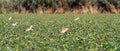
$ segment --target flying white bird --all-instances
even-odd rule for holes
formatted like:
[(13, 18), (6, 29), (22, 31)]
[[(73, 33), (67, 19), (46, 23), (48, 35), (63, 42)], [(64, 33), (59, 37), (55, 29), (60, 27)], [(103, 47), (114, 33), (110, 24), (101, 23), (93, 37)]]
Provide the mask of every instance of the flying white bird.
[(60, 32), (61, 33), (63, 34), (64, 33), (68, 31), (70, 29), (68, 28), (62, 28)]
[(11, 17), (8, 19), (11, 20), (13, 18)]
[(26, 29), (26, 32), (32, 30), (32, 26), (33, 28), (32, 24), (30, 27)]
[(13, 23), (12, 26), (16, 26), (17, 25), (17, 21), (16, 23)]

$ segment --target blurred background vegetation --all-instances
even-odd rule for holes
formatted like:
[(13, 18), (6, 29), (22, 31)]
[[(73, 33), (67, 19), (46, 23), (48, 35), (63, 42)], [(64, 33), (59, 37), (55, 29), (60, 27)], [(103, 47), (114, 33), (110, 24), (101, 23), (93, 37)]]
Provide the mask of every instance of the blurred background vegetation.
[(0, 0), (0, 11), (1, 15), (3, 12), (4, 14), (7, 13), (35, 13), (44, 14), (42, 13), (49, 14), (61, 14), (68, 13), (81, 14), (92, 13), (90, 14), (99, 13), (113, 13), (117, 14), (115, 13), (120, 13), (120, 0)]

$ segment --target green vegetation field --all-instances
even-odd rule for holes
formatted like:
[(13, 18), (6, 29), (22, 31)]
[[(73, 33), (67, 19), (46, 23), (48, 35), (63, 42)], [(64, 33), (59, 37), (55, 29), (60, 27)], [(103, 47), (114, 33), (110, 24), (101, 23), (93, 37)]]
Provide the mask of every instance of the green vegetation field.
[[(120, 15), (118, 14), (85, 14), (81, 15), (65, 14), (40, 14), (42, 15), (36, 14), (1, 14), (0, 17), (0, 51), (120, 51)], [(60, 33), (60, 30), (63, 28), (61, 27), (69, 28), (67, 32), (63, 33)], [(25, 29), (31, 26), (32, 25), (33, 25), (32, 30), (28, 31), (24, 31), (27, 30)], [(17, 23), (14, 27), (12, 24), (16, 23), (17, 21)], [(9, 20), (7, 20), (11, 17), (13, 19)], [(74, 20), (75, 18), (79, 18), (78, 20)]]

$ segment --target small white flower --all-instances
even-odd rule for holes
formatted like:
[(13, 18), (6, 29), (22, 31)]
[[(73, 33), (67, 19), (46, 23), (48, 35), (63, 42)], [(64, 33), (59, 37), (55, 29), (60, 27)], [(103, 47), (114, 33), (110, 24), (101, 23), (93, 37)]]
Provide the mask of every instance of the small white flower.
[(32, 26), (33, 28), (32, 24), (30, 27), (26, 29), (26, 32), (32, 30)]
[(17, 25), (17, 21), (16, 23), (13, 23), (12, 26), (16, 26)]
[(61, 33), (63, 34), (64, 33), (68, 31), (70, 29), (68, 28), (62, 28), (60, 32)]
[(80, 19), (78, 18), (73, 19), (76, 21)]
[(8, 19), (11, 20), (13, 18), (11, 17)]

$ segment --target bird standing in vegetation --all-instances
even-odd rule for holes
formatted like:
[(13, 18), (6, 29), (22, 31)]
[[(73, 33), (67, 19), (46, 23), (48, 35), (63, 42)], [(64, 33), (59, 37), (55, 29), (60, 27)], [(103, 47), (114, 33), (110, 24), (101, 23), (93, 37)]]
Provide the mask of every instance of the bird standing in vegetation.
[(32, 26), (33, 28), (32, 24), (30, 27), (26, 29), (26, 32), (32, 30)]
[(78, 18), (73, 19), (76, 21), (80, 19)]
[(70, 29), (68, 28), (62, 28), (60, 32), (61, 33), (63, 34), (64, 33), (68, 31)]
[(7, 20), (11, 20), (13, 18), (11, 17)]
[(12, 26), (16, 26), (17, 25), (17, 21), (16, 23), (13, 23)]

